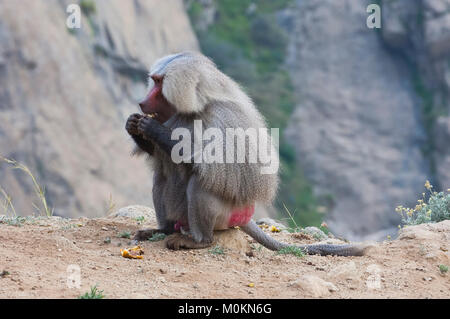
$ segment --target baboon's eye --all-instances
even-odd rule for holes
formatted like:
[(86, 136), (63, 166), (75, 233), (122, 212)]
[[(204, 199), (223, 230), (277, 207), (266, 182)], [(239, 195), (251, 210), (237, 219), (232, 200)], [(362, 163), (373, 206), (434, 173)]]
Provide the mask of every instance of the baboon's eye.
[(155, 84), (156, 85), (158, 86), (162, 84), (162, 78), (160, 77), (155, 76), (153, 77), (152, 78)]

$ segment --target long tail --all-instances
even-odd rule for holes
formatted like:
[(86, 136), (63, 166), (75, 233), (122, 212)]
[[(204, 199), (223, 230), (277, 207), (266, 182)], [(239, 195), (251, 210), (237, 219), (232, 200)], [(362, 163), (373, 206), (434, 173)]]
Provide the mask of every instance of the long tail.
[[(310, 245), (305, 245), (295, 246), (302, 249), (308, 254), (315, 255), (313, 254), (326, 255), (351, 256), (360, 256), (364, 255), (365, 249), (368, 247), (364, 245), (352, 244), (337, 245), (329, 244), (312, 244)], [(246, 225), (241, 227), (242, 230), (249, 235), (259, 243), (271, 250), (277, 251), (287, 247), (293, 246), (285, 243), (280, 242), (268, 235), (252, 220)]]

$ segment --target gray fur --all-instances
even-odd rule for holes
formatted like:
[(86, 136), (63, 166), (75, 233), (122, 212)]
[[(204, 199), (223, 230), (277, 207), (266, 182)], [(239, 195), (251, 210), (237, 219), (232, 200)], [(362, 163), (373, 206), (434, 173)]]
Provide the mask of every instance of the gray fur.
[[(153, 141), (154, 147), (151, 152), (154, 171), (154, 181), (153, 196), (159, 228), (168, 232), (177, 221), (189, 226), (190, 234), (195, 242), (199, 244), (197, 249), (213, 242), (213, 230), (227, 228), (229, 216), (234, 209), (252, 205), (258, 202), (271, 203), (275, 196), (278, 184), (278, 174), (261, 174), (261, 167), (267, 165), (259, 162), (249, 163), (250, 154), (245, 153), (245, 163), (190, 163), (174, 164), (166, 150)], [(211, 128), (217, 128), (225, 134), (227, 128), (258, 129), (267, 129), (265, 121), (251, 100), (233, 80), (218, 70), (210, 60), (198, 53), (187, 52), (165, 57), (157, 61), (150, 71), (150, 75), (158, 74), (164, 77), (162, 93), (169, 103), (173, 105), (177, 111), (164, 125), (167, 129), (186, 128), (193, 132), (194, 120), (202, 120), (204, 130)], [(269, 249), (278, 250), (287, 246), (266, 235), (252, 221), (242, 229)], [(347, 246), (319, 245), (303, 246), (308, 252), (324, 254), (329, 253), (344, 254), (359, 253)], [(268, 140), (265, 151), (278, 159), (273, 144)], [(187, 240), (180, 244), (172, 240), (171, 247), (194, 247), (186, 244)], [(247, 150), (257, 148), (253, 140), (246, 139)], [(223, 140), (221, 151), (225, 152), (226, 144)]]

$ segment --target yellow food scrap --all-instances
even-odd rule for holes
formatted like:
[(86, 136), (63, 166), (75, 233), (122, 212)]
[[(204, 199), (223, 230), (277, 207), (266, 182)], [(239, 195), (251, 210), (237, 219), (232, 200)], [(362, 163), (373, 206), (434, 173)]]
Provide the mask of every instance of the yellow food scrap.
[(122, 249), (120, 250), (122, 257), (132, 259), (143, 259), (143, 256), (142, 256), (144, 253), (143, 249), (139, 246), (135, 246), (135, 247), (127, 249)]
[(255, 286), (254, 283), (250, 283), (249, 282), (248, 287), (252, 287), (251, 288)]
[(270, 231), (273, 232), (280, 232), (280, 229), (279, 229), (273, 225), (270, 227)]

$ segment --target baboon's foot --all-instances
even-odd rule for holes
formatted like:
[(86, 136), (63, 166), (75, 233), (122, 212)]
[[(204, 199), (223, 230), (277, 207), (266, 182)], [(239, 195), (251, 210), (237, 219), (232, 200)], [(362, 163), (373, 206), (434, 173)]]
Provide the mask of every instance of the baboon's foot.
[(138, 241), (145, 241), (153, 237), (155, 234), (160, 233), (166, 233), (162, 230), (158, 229), (140, 229), (142, 230), (138, 230), (133, 238), (133, 240)]
[(176, 233), (171, 235), (167, 238), (166, 243), (167, 248), (174, 250), (179, 250), (183, 248), (186, 249), (198, 249), (205, 248), (211, 246), (211, 242), (201, 242), (199, 243), (190, 237), (179, 233)]

